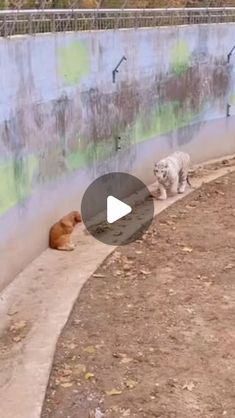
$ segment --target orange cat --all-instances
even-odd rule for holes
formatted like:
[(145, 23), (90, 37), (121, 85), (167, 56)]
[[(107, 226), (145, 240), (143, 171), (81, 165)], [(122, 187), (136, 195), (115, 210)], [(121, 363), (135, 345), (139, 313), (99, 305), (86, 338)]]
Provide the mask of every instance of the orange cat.
[(49, 235), (49, 246), (53, 249), (68, 251), (71, 251), (75, 249), (75, 245), (71, 241), (71, 234), (74, 228), (77, 223), (81, 222), (81, 217), (80, 212), (74, 211), (65, 216), (51, 227)]

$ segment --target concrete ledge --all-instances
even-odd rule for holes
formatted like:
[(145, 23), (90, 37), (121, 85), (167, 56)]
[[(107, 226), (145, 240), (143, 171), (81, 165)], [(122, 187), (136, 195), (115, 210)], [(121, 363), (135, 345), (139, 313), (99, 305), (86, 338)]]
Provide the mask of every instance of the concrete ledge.
[[(1, 334), (0, 351), (1, 355), (0, 364), (0, 416), (6, 418), (40, 418), (41, 411), (52, 363), (58, 337), (67, 320), (75, 302), (84, 283), (89, 278), (108, 255), (116, 248), (105, 245), (95, 240), (92, 236), (83, 234), (85, 229), (81, 226), (76, 233), (76, 238), (79, 244), (76, 250), (71, 253), (61, 253), (48, 249), (28, 266), (0, 295), (0, 313), (1, 319), (0, 330)], [(235, 170), (235, 167), (224, 167), (209, 173), (202, 178), (194, 179), (193, 184), (196, 189), (204, 182), (208, 182)], [(17, 342), (12, 341), (9, 329), (12, 324), (21, 321), (26, 321), (24, 338)], [(189, 188), (184, 195), (179, 195), (164, 202), (155, 201), (155, 216), (174, 203), (193, 191)], [(149, 188), (154, 190), (154, 185)]]

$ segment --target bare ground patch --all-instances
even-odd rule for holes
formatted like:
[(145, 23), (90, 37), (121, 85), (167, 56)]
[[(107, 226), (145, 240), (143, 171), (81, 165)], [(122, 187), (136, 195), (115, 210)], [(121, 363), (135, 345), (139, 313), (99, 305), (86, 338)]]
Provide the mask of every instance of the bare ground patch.
[(235, 172), (204, 186), (158, 216), (143, 239), (117, 250), (109, 257), (84, 286), (58, 344), (43, 410), (42, 418), (102, 418), (120, 418), (124, 417), (139, 418), (206, 418), (235, 417), (235, 227)]

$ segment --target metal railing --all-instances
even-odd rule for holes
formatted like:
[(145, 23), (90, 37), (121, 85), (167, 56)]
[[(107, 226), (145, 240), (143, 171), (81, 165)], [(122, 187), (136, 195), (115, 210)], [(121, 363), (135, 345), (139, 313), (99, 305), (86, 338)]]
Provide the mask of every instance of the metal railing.
[(220, 23), (235, 22), (235, 7), (228, 7), (224, 8), (195, 8), (145, 9), (68, 9), (18, 10), (10, 10), (0, 11), (0, 36), (5, 37), (22, 34), (31, 34), (51, 32), (82, 31), (89, 30), (102, 30), (128, 28), (155, 27), (159, 26), (182, 25), (188, 25), (208, 23)]

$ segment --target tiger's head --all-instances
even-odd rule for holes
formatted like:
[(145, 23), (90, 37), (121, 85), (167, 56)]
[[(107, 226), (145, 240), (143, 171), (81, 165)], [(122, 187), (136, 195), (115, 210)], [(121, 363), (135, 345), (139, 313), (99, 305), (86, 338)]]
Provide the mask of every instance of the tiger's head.
[(164, 183), (167, 179), (168, 175), (168, 163), (163, 161), (162, 162), (160, 161), (159, 163), (155, 163), (153, 172), (157, 179), (160, 183)]

